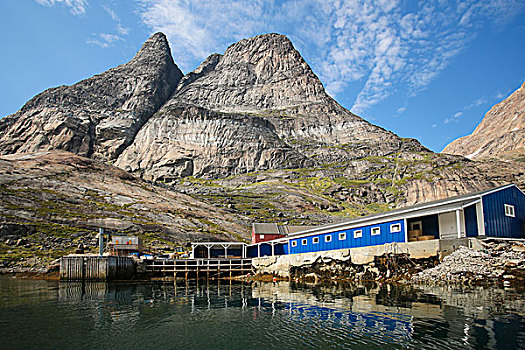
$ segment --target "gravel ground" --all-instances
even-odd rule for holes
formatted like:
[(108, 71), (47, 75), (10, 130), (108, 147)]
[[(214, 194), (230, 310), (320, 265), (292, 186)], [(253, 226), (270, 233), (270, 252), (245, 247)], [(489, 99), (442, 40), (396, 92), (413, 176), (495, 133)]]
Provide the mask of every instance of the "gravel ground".
[(488, 283), (503, 283), (504, 285), (517, 284), (525, 284), (525, 244), (522, 242), (514, 242), (510, 241), (500, 242), (488, 241), (490, 242), (482, 242), (484, 249), (476, 251), (465, 247), (461, 247), (457, 250), (443, 259), (441, 263), (434, 267), (423, 271), (413, 276), (411, 280), (413, 282), (431, 284), (454, 283), (479, 284)]

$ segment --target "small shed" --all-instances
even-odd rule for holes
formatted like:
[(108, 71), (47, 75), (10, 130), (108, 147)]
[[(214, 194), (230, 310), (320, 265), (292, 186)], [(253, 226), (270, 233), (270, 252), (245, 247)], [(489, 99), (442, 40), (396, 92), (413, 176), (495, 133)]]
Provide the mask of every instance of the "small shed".
[(108, 244), (108, 249), (111, 255), (120, 256), (128, 256), (134, 253), (140, 253), (143, 249), (142, 241), (139, 237), (135, 236), (111, 235), (111, 240)]
[(252, 223), (252, 244), (255, 244), (272, 240), (285, 237), (291, 234), (312, 228), (315, 226), (293, 225), (281, 225), (274, 223)]

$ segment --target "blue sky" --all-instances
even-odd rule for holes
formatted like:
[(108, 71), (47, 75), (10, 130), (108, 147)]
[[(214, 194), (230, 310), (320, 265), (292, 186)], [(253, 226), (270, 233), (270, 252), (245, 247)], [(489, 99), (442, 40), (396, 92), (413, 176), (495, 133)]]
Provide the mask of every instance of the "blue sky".
[(101, 0), (5, 0), (0, 2), (0, 36), (2, 47), (0, 58), (0, 117), (14, 113), (30, 98), (49, 87), (71, 84), (129, 60), (149, 35), (157, 31), (167, 34), (175, 61), (184, 73), (192, 71), (211, 53), (223, 53), (227, 46), (243, 38), (269, 32), (276, 32), (287, 35), (320, 78), (329, 93), (346, 108), (375, 124), (393, 131), (403, 137), (414, 137), (434, 151), (439, 151), (452, 140), (471, 132), (491, 106), (505, 98), (525, 81), (525, 0), (450, 1), (444, 0), (409, 1), (395, 0), (350, 1), (332, 0), (290, 0), (276, 1), (248, 0), (216, 0), (200, 1), (178, 0), (135, 0), (131, 1)]

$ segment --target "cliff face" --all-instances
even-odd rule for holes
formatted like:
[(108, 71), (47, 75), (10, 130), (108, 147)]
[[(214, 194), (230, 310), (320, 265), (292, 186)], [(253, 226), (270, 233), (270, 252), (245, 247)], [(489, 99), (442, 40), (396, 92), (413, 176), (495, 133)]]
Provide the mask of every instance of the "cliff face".
[(458, 139), (446, 146), (442, 152), (445, 153), (462, 155), (471, 159), (485, 159), (489, 158), (504, 159), (524, 158), (525, 154), (525, 82), (521, 87), (514, 92), (507, 98), (490, 109), (472, 134)]
[[(147, 180), (168, 180), (187, 175), (214, 178), (265, 170), (287, 168), (298, 168), (362, 157), (370, 154), (383, 155), (398, 150), (403, 142), (399, 137), (367, 122), (343, 108), (326, 93), (320, 81), (286, 37), (276, 34), (267, 34), (241, 41), (229, 47), (223, 56), (216, 54), (207, 58), (198, 69), (183, 78), (173, 95), (139, 132), (133, 143), (123, 153), (115, 164), (131, 172), (140, 172)], [(410, 141), (411, 146), (418, 151), (424, 149), (416, 141)]]
[(133, 140), (137, 132), (169, 97), (182, 77), (182, 73), (173, 62), (166, 38), (162, 33), (157, 33), (147, 40), (133, 59), (129, 62), (71, 86), (62, 86), (49, 89), (31, 99), (16, 113), (0, 120), (0, 154), (22, 153), (55, 149), (70, 151), (80, 155), (105, 160), (115, 160)]

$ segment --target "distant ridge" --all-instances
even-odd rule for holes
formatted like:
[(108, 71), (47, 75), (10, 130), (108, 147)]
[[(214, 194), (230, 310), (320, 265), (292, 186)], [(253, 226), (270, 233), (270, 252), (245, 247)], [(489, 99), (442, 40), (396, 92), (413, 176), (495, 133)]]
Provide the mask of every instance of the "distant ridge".
[(520, 159), (525, 160), (525, 82), (522, 86), (501, 102), (492, 107), (486, 114), (482, 121), (470, 135), (458, 139), (452, 142), (443, 149), (443, 153), (462, 155), (471, 159), (484, 159), (493, 158), (505, 160), (512, 159)]

